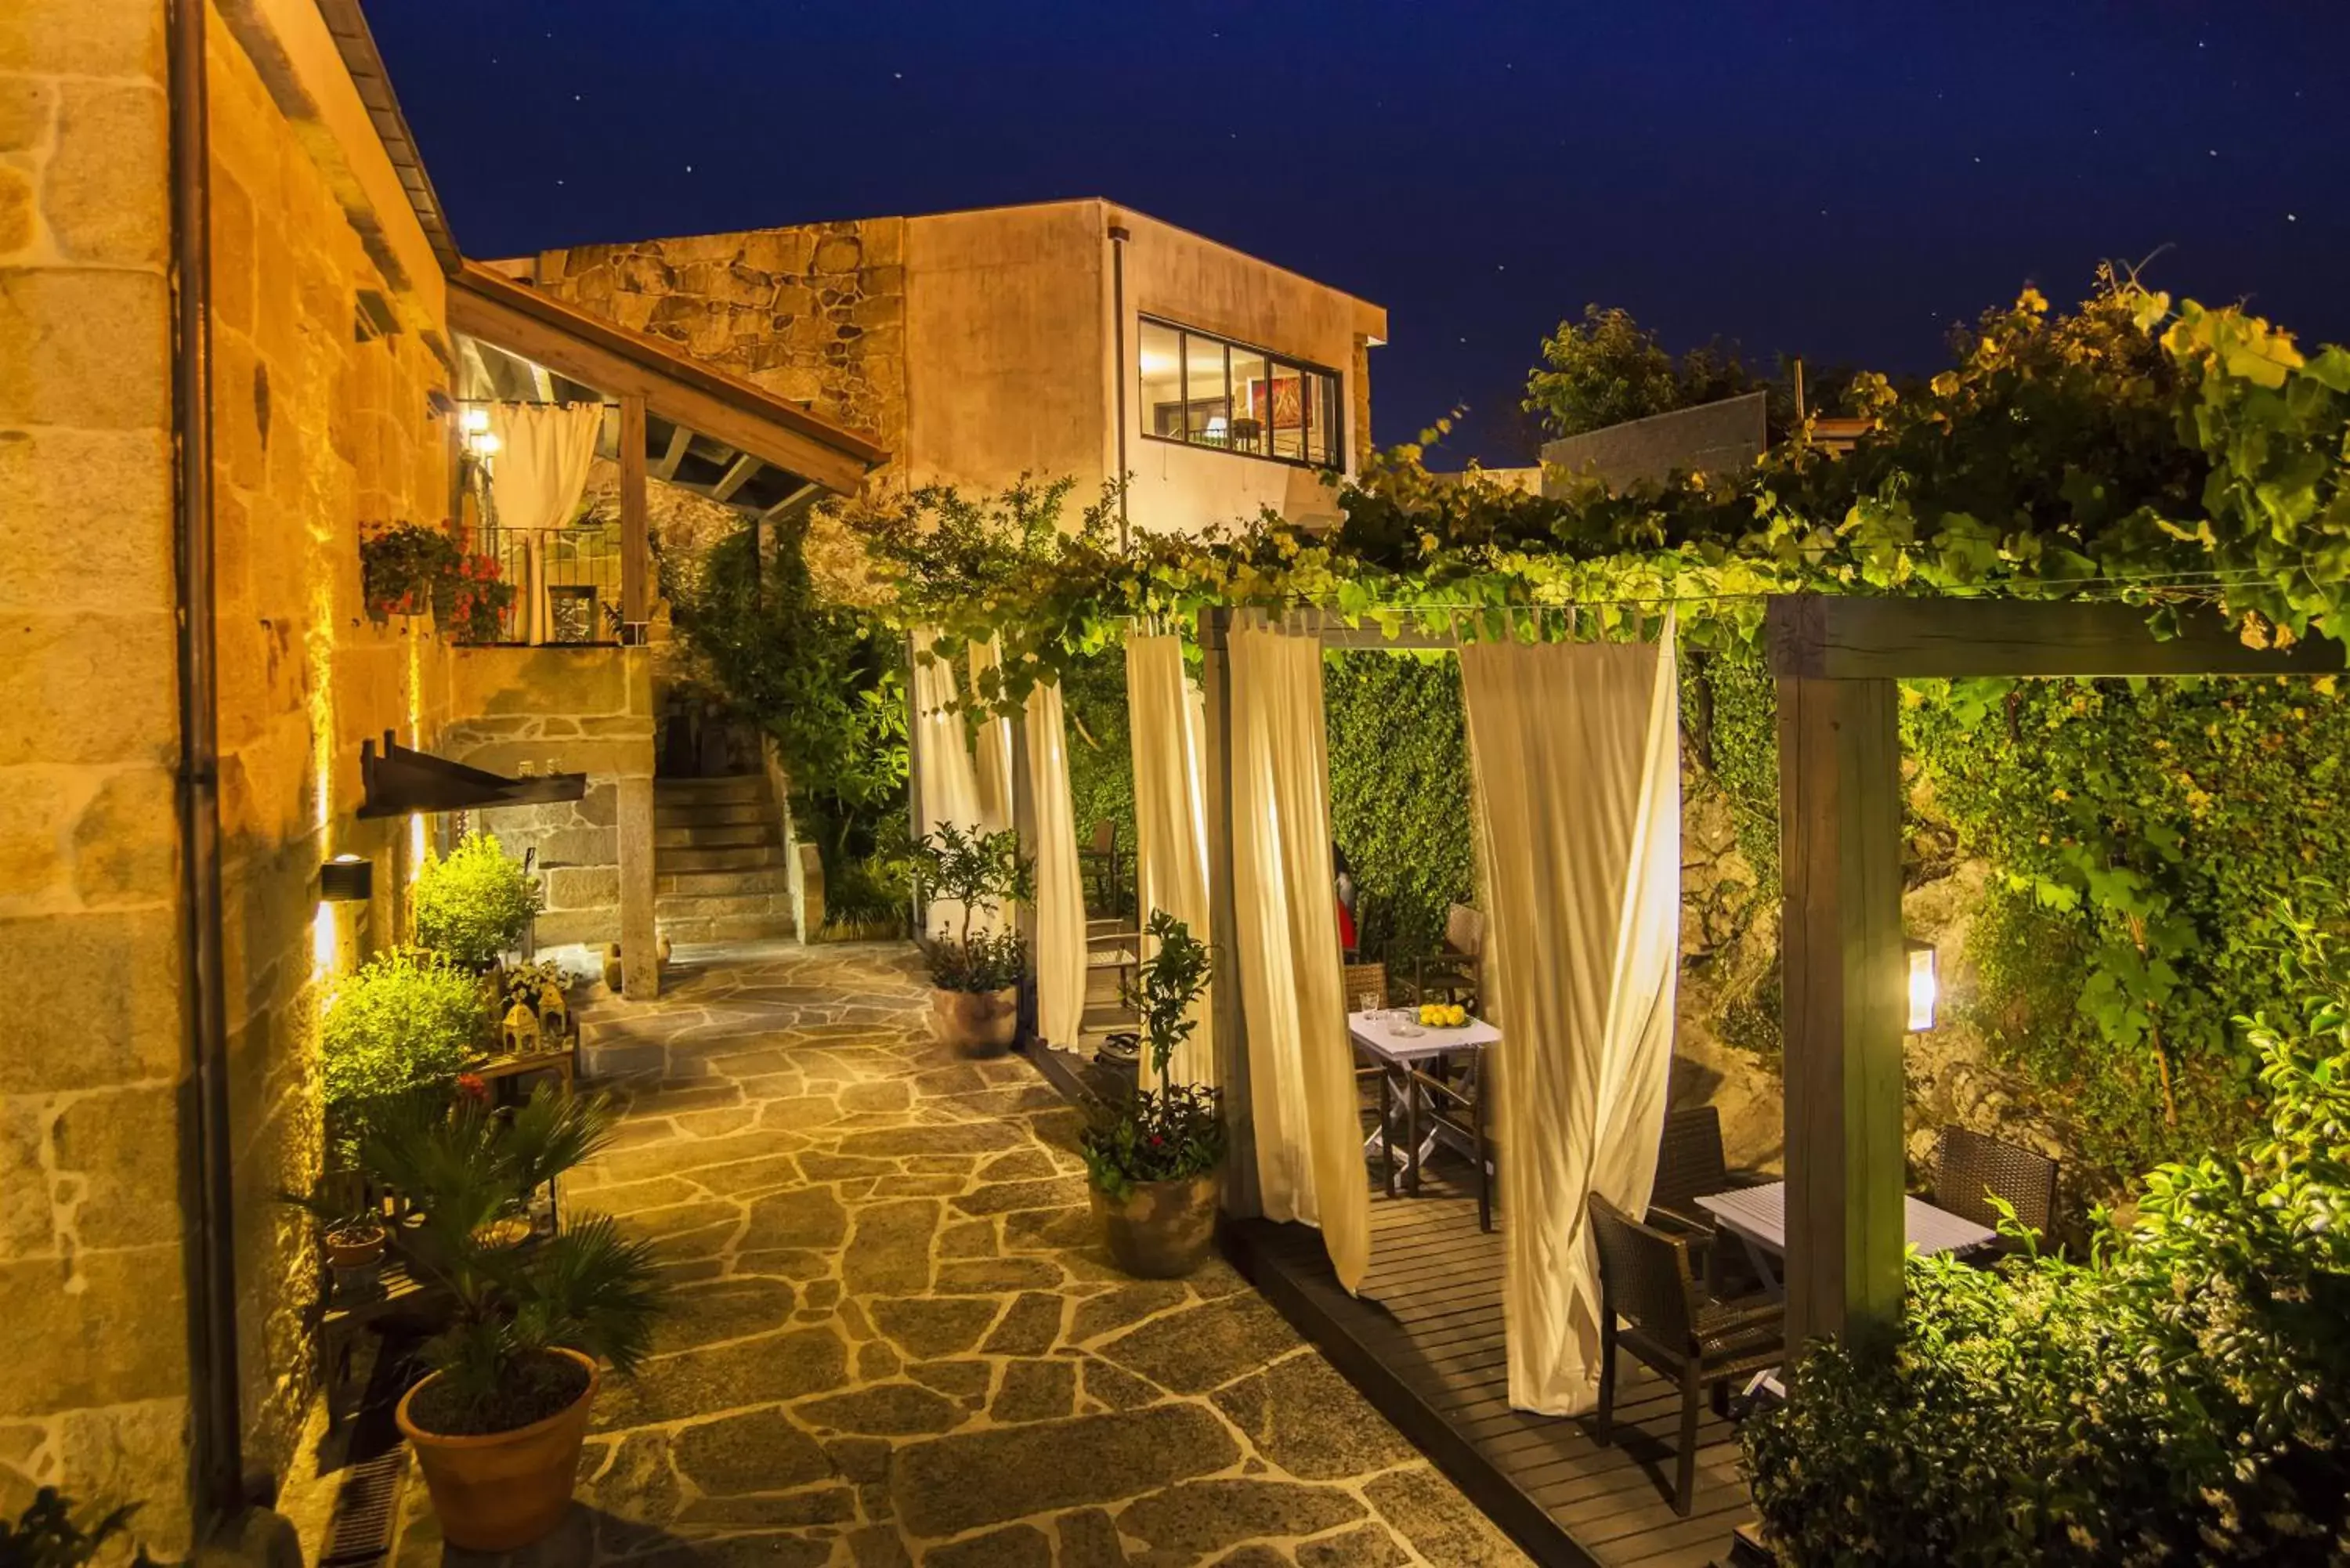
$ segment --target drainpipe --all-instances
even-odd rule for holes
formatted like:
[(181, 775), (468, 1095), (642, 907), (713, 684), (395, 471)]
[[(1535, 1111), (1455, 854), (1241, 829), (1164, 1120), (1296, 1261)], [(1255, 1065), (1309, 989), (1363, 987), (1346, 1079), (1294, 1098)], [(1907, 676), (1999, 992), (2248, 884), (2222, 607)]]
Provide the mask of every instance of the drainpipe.
[(1112, 248), (1114, 331), (1118, 472), (1117, 477), (1120, 549), (1129, 545), (1130, 529), (1128, 513), (1128, 374), (1125, 347), (1124, 248), (1131, 234), (1123, 224), (1111, 224), (1107, 231)]
[(241, 1511), (244, 1500), (224, 969), (210, 381), (207, 44), (208, 0), (172, 0), (169, 43), (174, 309), (172, 379), (176, 475), (176, 593), (181, 747), (177, 796), (182, 876), (182, 958), (187, 1002), (187, 1068), (180, 1109), (192, 1375), (193, 1497), (197, 1541), (209, 1539)]

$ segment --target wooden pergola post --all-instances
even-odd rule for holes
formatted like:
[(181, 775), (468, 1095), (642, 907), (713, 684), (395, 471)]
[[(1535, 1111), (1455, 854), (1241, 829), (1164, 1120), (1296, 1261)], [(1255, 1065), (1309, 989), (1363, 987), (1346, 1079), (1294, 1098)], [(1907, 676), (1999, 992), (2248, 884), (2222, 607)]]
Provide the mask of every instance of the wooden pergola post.
[(1238, 977), (1230, 957), (1237, 950), (1236, 867), (1232, 829), (1232, 688), (1227, 639), (1233, 613), (1227, 608), (1211, 607), (1201, 610), (1198, 624), (1205, 718), (1204, 759), (1211, 919), (1210, 941), (1219, 959), (1212, 992), (1214, 1052), (1229, 1142), (1223, 1209), (1235, 1217), (1256, 1217), (1263, 1212), (1256, 1163), (1245, 1013)]

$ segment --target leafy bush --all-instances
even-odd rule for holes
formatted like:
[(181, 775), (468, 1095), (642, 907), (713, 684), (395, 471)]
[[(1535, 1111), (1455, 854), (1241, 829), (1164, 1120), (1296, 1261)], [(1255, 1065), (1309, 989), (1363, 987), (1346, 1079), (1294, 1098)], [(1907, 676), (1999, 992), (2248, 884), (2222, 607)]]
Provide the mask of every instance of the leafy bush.
[(1476, 877), (1469, 761), (1458, 659), (1450, 654), (1413, 654), (1372, 650), (1332, 654), (1324, 664), (1332, 832), (1352, 866), (1360, 898), (1358, 939), (1363, 951), (1399, 963), (1440, 947), (1450, 904), (1473, 901)]
[(1987, 1273), (1943, 1258), (1910, 1262), (1908, 1318), (1891, 1362), (1878, 1365), (1835, 1346), (1814, 1349), (1794, 1371), (1786, 1405), (1748, 1424), (1746, 1457), (1764, 1528), (1785, 1561), (1811, 1564), (2339, 1563), (2350, 1558), (2350, 965), (2334, 939), (2286, 910), (2281, 977), (2307, 999), (2298, 1026), (2246, 1021), (2268, 1098), (2268, 1127), (2234, 1155), (2161, 1166), (2146, 1179), (2137, 1222), (2106, 1231), (2085, 1263), (2031, 1255)]
[[(1093, 1184), (1112, 1199), (1124, 1199), (1140, 1183), (1182, 1179), (1213, 1170), (1222, 1160), (1227, 1144), (1219, 1093), (1215, 1088), (1178, 1084), (1136, 1093), (1096, 1114), (1081, 1138), (1081, 1147)], [(1170, 1058), (1196, 1029), (1196, 1008), (1211, 980), (1211, 950), (1192, 936), (1186, 923), (1162, 909), (1153, 911), (1146, 929), (1155, 944), (1153, 955), (1140, 966), (1127, 999), (1139, 1013), (1152, 1074), (1163, 1084)]]
[(543, 893), (519, 860), (507, 856), (494, 834), (470, 834), (446, 857), (430, 857), (418, 877), (413, 889), (415, 938), (420, 945), (442, 954), (454, 963), (483, 971), (520, 943), (532, 919), (543, 906)]
[(1034, 861), (1021, 855), (1018, 834), (1009, 831), (993, 833), (947, 823), (916, 843), (910, 859), (925, 899), (948, 902), (959, 907), (959, 927), (951, 936), (941, 927), (926, 944), (933, 984), (942, 990), (986, 992), (1015, 983), (1024, 971), (1025, 946), (1014, 931), (972, 933), (973, 917), (992, 914), (1034, 895)]
[(482, 980), (429, 953), (400, 949), (377, 956), (337, 986), (323, 1020), (322, 1046), (325, 1102), (330, 1112), (451, 1077), (481, 1049), (490, 1023)]
[(509, 1431), (552, 1415), (576, 1399), (586, 1385), (577, 1368), (546, 1353), (560, 1346), (605, 1360), (625, 1376), (643, 1360), (665, 1298), (650, 1242), (625, 1241), (607, 1216), (580, 1220), (529, 1248), (498, 1244), (499, 1231), (521, 1218), (536, 1189), (594, 1156), (609, 1139), (610, 1114), (603, 1097), (575, 1096), (543, 1085), (509, 1116), (468, 1096), (452, 1108), (412, 1106), (388, 1119), (366, 1140), (360, 1158), (369, 1172), (415, 1200), (421, 1221), (394, 1228), (392, 1242), (414, 1275), (439, 1287), (452, 1305), (452, 1321), (424, 1347), (424, 1358), (441, 1377), (417, 1397), (418, 1424), (444, 1436)]

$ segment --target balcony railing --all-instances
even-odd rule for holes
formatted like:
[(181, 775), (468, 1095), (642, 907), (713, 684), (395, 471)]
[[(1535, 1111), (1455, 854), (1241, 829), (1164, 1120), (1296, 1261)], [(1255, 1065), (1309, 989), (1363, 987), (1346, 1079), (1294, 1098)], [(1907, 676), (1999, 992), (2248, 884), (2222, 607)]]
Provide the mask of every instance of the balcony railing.
[(619, 528), (588, 524), (546, 529), (484, 526), (477, 531), (472, 548), (497, 561), (502, 580), (515, 586), (513, 600), (501, 615), (495, 637), (472, 640), (504, 645), (618, 645), (622, 639), (622, 560)]

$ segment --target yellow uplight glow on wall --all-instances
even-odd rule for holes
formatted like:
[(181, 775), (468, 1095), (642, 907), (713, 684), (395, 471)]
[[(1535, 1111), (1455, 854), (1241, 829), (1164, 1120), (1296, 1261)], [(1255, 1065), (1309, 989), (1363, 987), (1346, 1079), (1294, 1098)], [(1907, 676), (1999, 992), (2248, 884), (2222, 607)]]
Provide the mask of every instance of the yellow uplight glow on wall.
[(1914, 1033), (1935, 1029), (1939, 999), (1939, 980), (1936, 950), (1930, 943), (1912, 940), (1905, 942), (1907, 956), (1907, 1031)]

